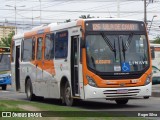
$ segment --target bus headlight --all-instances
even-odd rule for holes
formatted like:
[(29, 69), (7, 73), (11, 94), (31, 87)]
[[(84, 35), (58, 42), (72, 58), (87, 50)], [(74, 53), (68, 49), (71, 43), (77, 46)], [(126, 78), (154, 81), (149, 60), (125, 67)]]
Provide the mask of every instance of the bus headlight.
[(87, 75), (86, 77), (88, 81), (88, 84), (93, 87), (97, 87), (96, 83), (95, 83), (94, 79)]
[(146, 80), (145, 83), (145, 85), (148, 85), (151, 81), (151, 75), (149, 75)]

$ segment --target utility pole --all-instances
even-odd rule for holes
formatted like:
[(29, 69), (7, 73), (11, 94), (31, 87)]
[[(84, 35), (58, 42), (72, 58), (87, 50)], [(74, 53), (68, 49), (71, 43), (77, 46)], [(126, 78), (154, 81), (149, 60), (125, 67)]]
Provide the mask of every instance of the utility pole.
[(144, 22), (147, 26), (147, 11), (146, 6), (147, 8), (146, 4), (146, 0), (144, 0)]
[(150, 26), (148, 30), (148, 34), (149, 33), (152, 26), (153, 20), (156, 16), (157, 18), (157, 15), (154, 15), (152, 18)]
[(39, 0), (40, 4), (40, 25), (42, 22), (41, 18), (42, 20), (42, 16), (41, 13), (42, 15), (41, 10), (41, 0)]
[(120, 15), (120, 2), (121, 1), (117, 0), (117, 16), (119, 19)]
[(17, 7), (25, 7), (25, 5), (21, 6), (16, 6), (16, 0), (15, 0), (15, 4), (13, 5), (5, 5), (8, 7), (13, 7), (15, 11), (15, 35), (17, 32), (17, 28), (16, 17), (16, 13)]

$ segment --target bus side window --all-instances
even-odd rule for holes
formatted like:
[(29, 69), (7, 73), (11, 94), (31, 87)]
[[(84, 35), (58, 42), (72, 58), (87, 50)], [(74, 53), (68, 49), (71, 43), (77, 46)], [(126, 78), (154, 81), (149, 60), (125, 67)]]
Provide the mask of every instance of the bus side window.
[(54, 47), (55, 49), (54, 44), (55, 39), (54, 36), (55, 36), (53, 32), (50, 36), (51, 41), (50, 48), (51, 46), (50, 51), (50, 59), (53, 59), (54, 57)]
[(30, 39), (26, 39), (24, 40), (23, 53), (23, 60), (24, 62), (29, 61), (33, 60), (32, 59), (32, 38), (28, 38)]
[(35, 43), (36, 39), (34, 38), (33, 37), (32, 44), (32, 60), (36, 59), (35, 58)]
[(68, 49), (68, 31), (63, 31), (65, 32), (60, 32), (56, 34), (55, 45), (55, 58), (66, 58), (67, 57)]
[(42, 42), (43, 38), (41, 37), (37, 39), (37, 58), (36, 56), (37, 60), (40, 60), (42, 57)]
[(52, 46), (50, 45), (52, 45), (52, 41), (51, 40), (50, 35), (46, 35), (45, 40), (45, 59), (49, 60), (51, 55), (51, 50)]
[(24, 50), (24, 39), (22, 39), (21, 44), (21, 61), (23, 61), (23, 56), (24, 52), (23, 54)]

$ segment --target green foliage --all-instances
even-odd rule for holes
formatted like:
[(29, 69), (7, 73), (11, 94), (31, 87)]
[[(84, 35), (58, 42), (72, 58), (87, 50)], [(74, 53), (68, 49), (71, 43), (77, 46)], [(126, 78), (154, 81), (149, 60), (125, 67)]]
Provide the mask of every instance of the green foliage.
[(5, 47), (10, 47), (11, 46), (11, 42), (12, 38), (15, 34), (15, 32), (13, 31), (10, 33), (9, 33), (7, 37), (1, 38), (0, 42), (0, 46)]
[(71, 22), (71, 19), (68, 19), (64, 22), (66, 23)]
[(89, 13), (88, 15), (82, 15), (78, 18), (86, 19), (90, 18), (94, 18), (94, 16), (91, 17)]
[(160, 35), (159, 36), (158, 35), (152, 43), (160, 44)]

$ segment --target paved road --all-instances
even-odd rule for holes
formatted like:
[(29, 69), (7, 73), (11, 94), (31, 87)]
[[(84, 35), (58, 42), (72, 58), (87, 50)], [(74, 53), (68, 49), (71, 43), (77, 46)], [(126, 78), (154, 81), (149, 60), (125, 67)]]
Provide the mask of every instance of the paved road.
[[(128, 104), (126, 105), (118, 105), (114, 102), (116, 101), (111, 101), (103, 99), (96, 99), (88, 101), (82, 102), (81, 100), (78, 104), (77, 103), (75, 107), (81, 108), (87, 110), (109, 111), (141, 111), (160, 111), (160, 97), (151, 97), (148, 99), (135, 99), (129, 100)], [(10, 99), (23, 100), (27, 100), (26, 97), (27, 96), (23, 93), (21, 93), (13, 92), (11, 88), (7, 88), (9, 89), (6, 91), (2, 91), (0, 88), (0, 99)], [(59, 105), (61, 104), (59, 100), (47, 99), (43, 100), (45, 101), (39, 101), (42, 102), (51, 104), (55, 104)]]

